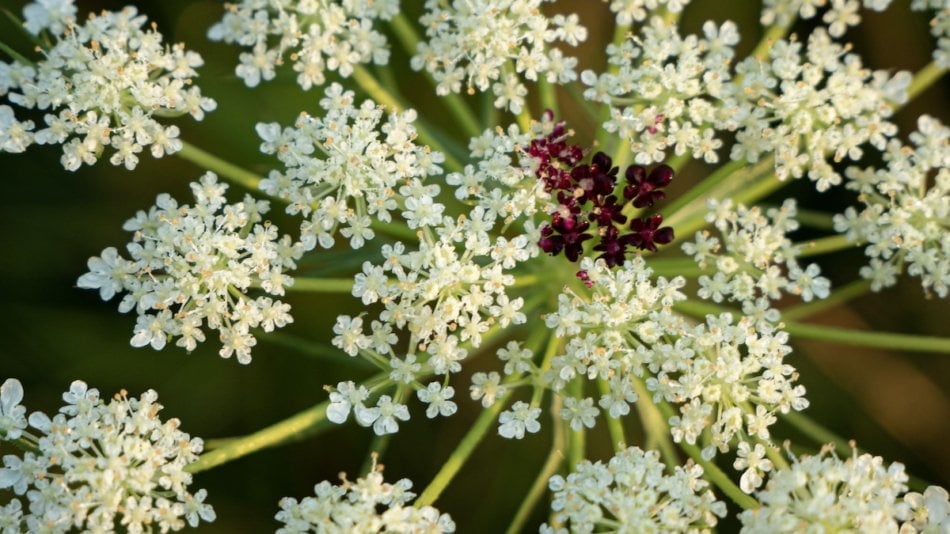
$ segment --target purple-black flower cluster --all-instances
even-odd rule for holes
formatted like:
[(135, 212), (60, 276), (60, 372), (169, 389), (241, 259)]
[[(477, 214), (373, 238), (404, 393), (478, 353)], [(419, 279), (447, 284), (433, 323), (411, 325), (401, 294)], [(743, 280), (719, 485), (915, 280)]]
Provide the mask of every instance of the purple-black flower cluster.
[(557, 205), (551, 213), (551, 220), (542, 225), (539, 246), (552, 256), (563, 252), (569, 260), (576, 261), (583, 252), (583, 243), (590, 239), (598, 239), (593, 248), (609, 266), (623, 265), (629, 249), (656, 251), (658, 245), (670, 243), (675, 236), (672, 227), (662, 227), (663, 217), (658, 213), (628, 222), (622, 211), (629, 203), (638, 208), (651, 207), (666, 196), (662, 189), (671, 182), (674, 172), (668, 165), (660, 165), (649, 171), (641, 165), (631, 165), (625, 170), (623, 188), (617, 193), (619, 168), (613, 166), (611, 158), (602, 152), (595, 153), (589, 164), (581, 164), (585, 151), (578, 145), (567, 144), (564, 123), (559, 121), (548, 135), (533, 140), (526, 152), (539, 161), (537, 176), (556, 200)]

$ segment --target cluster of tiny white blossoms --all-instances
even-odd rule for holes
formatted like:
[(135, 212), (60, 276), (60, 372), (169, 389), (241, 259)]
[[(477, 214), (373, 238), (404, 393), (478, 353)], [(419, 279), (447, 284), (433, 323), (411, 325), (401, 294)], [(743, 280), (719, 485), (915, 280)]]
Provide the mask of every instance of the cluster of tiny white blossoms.
[(153, 29), (145, 29), (147, 18), (139, 15), (134, 7), (92, 15), (81, 26), (74, 23), (75, 8), (70, 1), (32, 3), (23, 8), (28, 32), (53, 40), (43, 51), (43, 58), (31, 64), (24, 58), (0, 64), (0, 96), (25, 109), (48, 111), (44, 116), (45, 127), (34, 132), (33, 121), (17, 121), (10, 106), (0, 105), (0, 151), (21, 152), (31, 143), (63, 145), (62, 165), (68, 170), (75, 170), (84, 164), (93, 165), (101, 156), (107, 146), (112, 148), (110, 163), (134, 169), (145, 146), (156, 159), (182, 149), (178, 126), (161, 124), (157, 119), (189, 114), (198, 121), (217, 106), (213, 100), (203, 96), (192, 80), (203, 61), (199, 55), (180, 44), (169, 46), (163, 43), (162, 35)]
[(255, 0), (243, 0), (237, 3), (227, 4), (224, 18), (209, 29), (208, 36), (211, 40), (237, 44), (250, 51), (241, 53), (235, 72), (249, 87), (255, 87), (262, 81), (272, 80), (288, 52), (300, 86), (305, 90), (324, 84), (327, 71), (336, 72), (345, 77), (350, 76), (357, 65), (367, 63), (386, 65), (390, 56), (386, 37), (373, 27), (377, 20), (389, 20), (399, 12), (398, 0)]
[(0, 477), (0, 489), (10, 489), (16, 496), (0, 509), (0, 531), (5, 533), (26, 532), (67, 532), (75, 530), (101, 532), (120, 530), (131, 532), (180, 530), (187, 525), (194, 527), (201, 521), (214, 521), (215, 513), (211, 506), (203, 502), (207, 495), (205, 490), (189, 493), (192, 476), (183, 469), (197, 460), (204, 442), (179, 430), (180, 420), (172, 419), (163, 422), (158, 416), (161, 406), (154, 391), (148, 390), (137, 399), (121, 391), (108, 402), (101, 401), (98, 390), (89, 388), (83, 381), (74, 381), (62, 397), (65, 403), (52, 418), (41, 412), (32, 412), (27, 420), (22, 402), (23, 386), (15, 379), (7, 379), (0, 387), (0, 440), (26, 444), (28, 450), (20, 455), (4, 454)]
[(532, 140), (547, 137), (557, 124), (552, 114), (543, 114), (540, 121), (533, 121), (525, 133), (516, 125), (510, 125), (506, 130), (500, 127), (486, 130), (480, 135), (471, 139), (468, 147), (472, 163), (467, 164), (461, 172), (448, 173), (445, 183), (456, 187), (455, 196), (458, 200), (472, 204), (481, 209), (480, 213), (487, 217), (492, 226), (499, 222), (506, 224), (521, 220), (524, 232), (532, 243), (536, 243), (540, 236), (532, 217), (539, 213), (548, 214), (552, 206), (550, 193), (544, 191), (544, 182), (537, 177), (538, 160), (525, 152)]
[(885, 464), (883, 458), (855, 452), (852, 457), (842, 460), (825, 448), (820, 454), (798, 458), (793, 456), (790, 467), (777, 470), (771, 475), (765, 488), (754, 493), (760, 507), (742, 512), (739, 516), (744, 534), (800, 532), (805, 525), (821, 525), (829, 531), (880, 532), (900, 532), (904, 534), (913, 534), (917, 532), (946, 532), (950, 524), (946, 516), (950, 508), (946, 491), (938, 487), (929, 487), (923, 495), (916, 493), (906, 493), (908, 477), (901, 463)]
[(517, 114), (522, 111), (528, 91), (522, 79), (563, 84), (575, 81), (577, 59), (565, 55), (550, 43), (561, 42), (574, 46), (586, 39), (587, 31), (579, 22), (577, 14), (548, 16), (541, 13), (541, 6), (554, 0), (454, 0), (450, 3), (440, 0), (427, 0), (420, 22), (426, 30), (427, 41), (418, 44), (417, 53), (410, 62), (414, 70), (424, 69), (433, 75), (439, 96), (461, 92), (463, 84), (470, 93), (492, 91), (495, 96), (494, 106)]
[[(777, 419), (775, 414), (804, 410), (808, 405), (803, 385), (795, 385), (797, 371), (782, 360), (791, 352), (787, 333), (748, 316), (735, 320), (731, 314), (708, 315), (703, 323), (694, 325), (672, 311), (673, 304), (686, 298), (679, 290), (686, 282), (681, 278), (651, 280), (652, 271), (640, 257), (611, 271), (603, 262), (584, 258), (581, 264), (592, 283), (589, 296), (581, 296), (567, 289), (559, 297), (557, 312), (548, 315), (545, 322), (560, 337), (569, 337), (564, 354), (555, 357), (546, 376), (554, 391), (561, 391), (576, 377), (605, 380), (610, 386), (597, 403), (613, 418), (628, 414), (630, 404), (638, 400), (632, 382), (643, 377), (656, 402), (665, 401), (677, 406), (679, 413), (668, 420), (674, 441), (695, 444), (702, 437), (709, 445), (701, 452), (708, 459), (735, 446), (739, 457), (734, 467), (744, 471), (741, 486), (748, 492), (761, 484), (760, 473), (772, 468), (757, 440), (770, 440), (770, 427)], [(575, 430), (594, 426), (596, 414), (593, 398), (566, 399), (562, 415)]]
[(645, 20), (650, 13), (657, 12), (661, 9), (665, 9), (668, 13), (681, 13), (684, 8), (689, 4), (690, 0), (602, 0), (605, 2), (610, 2), (609, 9), (616, 14), (616, 22), (618, 25), (627, 26), (635, 22), (639, 22)]
[(806, 175), (823, 191), (842, 180), (828, 158), (858, 160), (863, 154), (862, 145), (869, 143), (881, 150), (897, 128), (887, 120), (893, 112), (892, 105), (904, 103), (910, 76), (906, 71), (894, 74), (862, 68), (860, 57), (830, 37), (828, 29), (820, 27), (811, 33), (805, 46), (793, 38), (772, 44), (765, 59), (748, 57), (729, 70), (739, 36), (735, 25), (729, 21), (719, 25), (708, 21), (703, 27), (704, 37), (680, 37), (675, 26), (655, 16), (633, 37), (628, 38), (620, 47), (608, 47), (608, 62), (617, 72), (597, 73), (585, 70), (580, 79), (589, 86), (584, 97), (610, 105), (610, 117), (603, 127), (629, 142), (637, 163), (646, 164), (662, 161), (667, 150), (717, 163), (722, 133), (735, 132), (736, 142), (731, 146), (730, 159), (755, 163), (765, 155), (773, 156), (776, 175), (781, 179)]
[[(281, 237), (276, 226), (260, 221), (269, 204), (247, 195), (242, 203), (227, 204), (224, 194), (228, 186), (218, 182), (214, 174), (209, 172), (190, 186), (196, 205), (180, 205), (169, 194), (160, 194), (148, 212), (140, 211), (122, 227), (134, 235), (126, 249), (131, 259), (122, 258), (114, 247), (105, 248), (100, 256), (89, 258), (88, 271), (77, 280), (79, 288), (98, 289), (102, 300), (109, 300), (118, 293), (126, 292), (119, 306), (120, 313), (134, 310), (138, 316), (131, 343), (135, 347), (148, 346), (160, 351), (171, 339), (178, 338), (176, 344), (190, 351), (206, 338), (201, 326), (219, 331), (222, 347), (218, 353), (225, 358), (235, 355), (239, 363), (249, 363), (256, 339), (251, 330), (258, 327), (268, 332), (292, 322), (289, 305), (270, 297), (281, 296), (294, 281), (286, 272), (296, 268), (295, 261), (303, 254), (303, 246), (286, 235)], [(269, 296), (248, 297), (248, 291), (257, 287)]]
[(934, 118), (925, 115), (918, 118), (918, 130), (909, 136), (913, 146), (905, 146), (897, 140), (890, 141), (884, 154), (886, 169), (849, 167), (846, 172), (848, 178), (847, 187), (858, 192), (864, 208), (859, 211), (852, 207), (834, 218), (835, 229), (854, 241), (868, 244), (864, 251), (871, 261), (859, 273), (871, 282), (874, 291), (896, 284), (899, 273), (906, 269), (909, 274), (920, 277), (924, 291), (933, 291), (942, 298), (947, 297), (950, 284), (950, 180), (950, 130)]
[(413, 484), (407, 479), (402, 479), (393, 484), (384, 482), (381, 470), (375, 466), (369, 474), (352, 482), (343, 477), (342, 485), (334, 485), (326, 481), (321, 482), (314, 487), (314, 496), (305, 498), (300, 501), (288, 496), (279, 502), (281, 510), (274, 517), (284, 525), (277, 530), (278, 534), (340, 532), (366, 533), (389, 532), (447, 533), (455, 531), (455, 525), (450, 516), (430, 506), (416, 507), (410, 504), (416, 495), (409, 491)]
[(726, 503), (717, 500), (708, 483), (702, 478), (703, 468), (691, 463), (684, 466), (676, 466), (671, 474), (666, 474), (666, 467), (656, 451), (644, 451), (636, 447), (630, 447), (614, 455), (606, 465), (600, 461), (593, 463), (586, 460), (580, 462), (566, 478), (556, 474), (549, 480), (549, 487), (553, 493), (551, 508), (554, 513), (554, 526), (544, 524), (539, 531), (546, 534), (565, 534), (569, 531), (564, 525), (570, 524), (570, 532), (587, 533), (607, 531), (618, 532), (685, 532), (708, 533), (726, 513)]
[[(351, 356), (362, 355), (376, 361), (389, 361), (391, 379), (397, 384), (410, 384), (431, 374), (447, 376), (462, 370), (461, 362), (468, 356), (467, 344), (474, 348), (481, 346), (485, 333), (494, 325), (504, 328), (526, 322), (523, 297), (511, 298), (505, 290), (514, 283), (514, 277), (505, 271), (537, 254), (537, 246), (522, 236), (489, 238), (490, 227), (477, 206), (469, 215), (428, 222), (421, 233), (423, 239), (414, 251), (401, 242), (382, 245), (383, 262), (379, 265), (364, 261), (362, 272), (356, 275), (352, 293), (366, 305), (381, 304), (383, 308), (369, 325), (370, 333), (366, 334), (363, 316), (338, 316), (332, 343)], [(341, 383), (331, 395), (331, 406), (337, 406), (332, 421), (343, 422), (352, 407), (358, 423), (373, 427), (378, 434), (393, 432), (398, 428), (391, 419), (385, 424), (378, 419), (385, 416), (392, 401), (387, 395), (380, 396), (376, 410), (363, 407), (370, 394), (364, 387), (353, 390), (352, 384)], [(418, 393), (419, 399), (428, 405), (427, 416), (454, 414), (455, 404), (450, 401), (455, 388), (433, 383)], [(394, 348), (400, 341), (395, 331), (405, 331), (409, 334), (408, 353), (399, 358)], [(409, 419), (403, 406), (400, 411)]]
[(937, 38), (937, 45), (934, 50), (933, 55), (933, 60), (938, 67), (944, 70), (950, 69), (950, 10), (945, 0), (914, 0), (911, 4), (911, 9), (919, 11), (932, 10), (936, 13), (934, 17), (930, 22), (932, 35)]
[(443, 155), (415, 143), (416, 131), (412, 124), (417, 118), (414, 110), (388, 114), (370, 99), (355, 106), (353, 91), (344, 91), (340, 84), (331, 84), (320, 101), (325, 116), (317, 118), (302, 113), (293, 127), (282, 128), (277, 123), (259, 123), (256, 130), (263, 141), (259, 149), (266, 154), (275, 154), (285, 166), (285, 171), (272, 170), (259, 187), (268, 194), (288, 202), (287, 212), (307, 218), (301, 226), (301, 240), (309, 249), (319, 244), (326, 249), (334, 246), (334, 235), (338, 230), (355, 250), (376, 235), (370, 225), (374, 221), (391, 222), (391, 211), (400, 211), (410, 229), (440, 222), (443, 206), (433, 200), (439, 191), (439, 186), (423, 184), (426, 177), (440, 174)]
[(862, 6), (866, 9), (877, 11), (885, 11), (893, 0), (764, 0), (760, 22), (765, 26), (776, 25), (786, 27), (793, 23), (796, 18), (809, 19), (813, 18), (819, 14), (821, 8), (827, 5), (828, 9), (823, 12), (822, 21), (828, 25), (829, 33), (834, 37), (842, 37), (849, 27), (858, 25), (861, 21), (860, 10)]
[(707, 230), (695, 233), (695, 241), (685, 243), (682, 248), (704, 270), (711, 266), (716, 270), (713, 276), (703, 275), (699, 277), (698, 297), (719, 303), (727, 300), (741, 303), (744, 315), (760, 317), (773, 323), (778, 323), (778, 311), (770, 307), (770, 301), (779, 299), (783, 291), (798, 295), (807, 302), (815, 298), (826, 298), (829, 294), (830, 282), (820, 275), (820, 268), (815, 263), (801, 268), (796, 259), (804, 247), (792, 243), (787, 234), (798, 228), (795, 199), (788, 199), (778, 208), (770, 208), (764, 212), (758, 207), (747, 208), (743, 205), (734, 206), (730, 198), (721, 201), (710, 199), (707, 203), (709, 210), (705, 219), (721, 233), (721, 241)]

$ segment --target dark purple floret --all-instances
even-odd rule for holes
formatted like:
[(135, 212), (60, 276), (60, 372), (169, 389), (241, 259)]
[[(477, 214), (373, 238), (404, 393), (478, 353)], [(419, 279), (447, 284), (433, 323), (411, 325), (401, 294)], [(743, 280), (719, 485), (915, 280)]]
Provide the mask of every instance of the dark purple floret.
[(674, 238), (674, 232), (672, 227), (659, 227), (663, 220), (662, 214), (657, 213), (647, 218), (642, 218), (634, 219), (631, 223), (632, 234), (628, 235), (630, 244), (642, 250), (657, 251), (656, 244), (669, 244)]
[(632, 199), (634, 206), (639, 208), (653, 206), (656, 201), (665, 198), (665, 193), (659, 190), (671, 182), (674, 172), (668, 165), (659, 165), (648, 174), (643, 166), (633, 165), (628, 167), (625, 174), (628, 184), (624, 189), (623, 195), (628, 200)]
[[(657, 251), (657, 245), (667, 244), (673, 241), (673, 228), (660, 226), (663, 219), (659, 213), (631, 221), (629, 233), (622, 233), (629, 218), (622, 213), (625, 207), (632, 204), (636, 208), (650, 207), (666, 196), (661, 189), (669, 184), (673, 177), (673, 171), (669, 166), (661, 165), (648, 172), (642, 165), (630, 165), (625, 171), (626, 185), (618, 192), (619, 167), (614, 167), (611, 159), (605, 152), (598, 152), (593, 155), (589, 164), (580, 164), (585, 152), (581, 146), (566, 142), (571, 133), (566, 130), (563, 122), (557, 122), (547, 135), (533, 140), (525, 152), (537, 160), (537, 177), (557, 201), (555, 208), (550, 214), (551, 220), (541, 225), (539, 246), (548, 254), (557, 255), (563, 252), (570, 261), (577, 261), (583, 251), (583, 242), (597, 237), (593, 249), (608, 266), (622, 265), (627, 258), (628, 249)], [(586, 271), (580, 271), (577, 277), (590, 286)], [(544, 120), (553, 121), (553, 114), (546, 110)]]
[(588, 272), (585, 270), (581, 270), (576, 273), (577, 278), (583, 282), (588, 289), (594, 285), (594, 281), (590, 280)]

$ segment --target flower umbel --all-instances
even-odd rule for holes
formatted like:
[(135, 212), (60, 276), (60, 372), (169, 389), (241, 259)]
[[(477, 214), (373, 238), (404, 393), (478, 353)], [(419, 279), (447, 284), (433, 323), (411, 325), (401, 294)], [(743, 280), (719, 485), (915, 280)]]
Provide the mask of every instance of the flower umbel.
[[(4, 507), (0, 507), (0, 524), (5, 532), (65, 532), (75, 529), (86, 531), (110, 531), (125, 529), (131, 532), (143, 532), (155, 528), (166, 531), (198, 526), (200, 521), (215, 521), (215, 511), (205, 502), (207, 491), (188, 492), (193, 477), (183, 469), (195, 461), (203, 448), (203, 442), (179, 430), (179, 419), (161, 420), (157, 415), (162, 408), (154, 391), (148, 390), (137, 399), (120, 390), (108, 403), (101, 399), (98, 391), (77, 380), (62, 397), (65, 403), (52, 418), (41, 412), (33, 412), (29, 418), (30, 430), (25, 430), (22, 437), (32, 448), (21, 455), (5, 454), (0, 472), (0, 489), (11, 489), (16, 496)], [(22, 388), (16, 379), (7, 379), (0, 388), (5, 393)], [(8, 432), (0, 439), (11, 441), (17, 438)], [(21, 500), (25, 497), (29, 509), (24, 509)]]

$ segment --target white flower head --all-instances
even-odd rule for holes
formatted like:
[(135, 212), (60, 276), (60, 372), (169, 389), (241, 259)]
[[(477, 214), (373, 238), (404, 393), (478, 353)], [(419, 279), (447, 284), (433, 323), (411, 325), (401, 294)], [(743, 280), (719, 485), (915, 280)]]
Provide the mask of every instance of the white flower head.
[(339, 2), (328, 0), (275, 0), (264, 2), (257, 0), (243, 0), (227, 5), (223, 18), (209, 29), (208, 36), (211, 40), (239, 45), (247, 51), (240, 54), (240, 62), (235, 71), (248, 87), (255, 87), (262, 81), (274, 79), (276, 67), (284, 63), (286, 56), (291, 60), (298, 84), (305, 90), (324, 84), (328, 72), (335, 72), (346, 78), (363, 64), (385, 65), (389, 58), (388, 42), (384, 34), (375, 29), (376, 22), (389, 20), (399, 12), (399, 0), (346, 0)]
[(440, 95), (462, 92), (463, 85), (470, 92), (492, 90), (496, 98), (494, 106), (517, 113), (521, 112), (527, 90), (522, 80), (538, 81), (542, 76), (548, 83), (565, 83), (576, 79), (576, 58), (567, 58), (549, 44), (559, 41), (574, 45), (586, 39), (586, 29), (579, 24), (577, 15), (547, 17), (541, 11), (542, 4), (552, 0), (456, 0), (450, 3), (433, 0), (426, 0), (426, 10), (420, 21), (426, 32), (427, 40), (419, 44), (411, 63), (413, 69), (429, 71), (436, 82), (436, 92)]
[[(10, 489), (17, 497), (0, 510), (0, 523), (6, 532), (34, 530), (33, 525), (41, 525), (49, 531), (64, 532), (69, 530), (110, 531), (121, 529), (139, 531), (155, 528), (166, 531), (198, 526), (200, 521), (213, 522), (216, 512), (205, 502), (206, 491), (189, 492), (192, 476), (184, 469), (197, 460), (204, 442), (179, 430), (180, 423), (177, 419), (161, 420), (157, 394), (150, 389), (135, 399), (122, 390), (106, 403), (99, 396), (98, 391), (76, 380), (63, 396), (66, 403), (52, 418), (35, 411), (29, 419), (33, 434), (28, 439), (34, 451), (21, 455), (5, 455), (0, 473), (0, 489)], [(12, 384), (20, 385), (15, 379), (8, 379), (0, 390), (0, 398), (5, 402), (17, 396)], [(0, 437), (5, 440), (17, 439), (9, 432)], [(21, 497), (28, 502), (28, 509), (20, 504)]]
[(25, 109), (45, 111), (44, 126), (33, 133), (34, 125), (29, 121), (16, 121), (9, 106), (0, 106), (0, 151), (21, 152), (32, 142), (39, 144), (59, 144), (63, 146), (61, 162), (67, 170), (75, 170), (84, 164), (92, 165), (111, 147), (110, 163), (134, 169), (144, 148), (148, 147), (155, 158), (182, 150), (178, 127), (161, 123), (158, 118), (190, 115), (198, 121), (217, 106), (213, 100), (203, 96), (193, 80), (203, 62), (199, 55), (180, 44), (166, 45), (162, 37), (133, 6), (116, 12), (103, 11), (80, 25), (74, 24), (75, 6), (69, 0), (41, 0), (24, 7), (25, 27), (32, 33), (50, 33), (51, 43), (34, 65), (0, 63), (0, 70), (17, 70), (18, 76), (0, 76), (0, 96), (6, 93), (10, 102)]
[(158, 195), (155, 206), (147, 212), (141, 210), (123, 226), (134, 235), (126, 249), (130, 258), (122, 257), (115, 248), (108, 248), (88, 262), (89, 271), (78, 278), (77, 285), (82, 288), (98, 290), (101, 298), (108, 300), (118, 293), (126, 293), (119, 307), (122, 312), (134, 310), (138, 317), (131, 343), (135, 347), (149, 346), (158, 351), (171, 341), (190, 351), (205, 338), (201, 325), (219, 332), (222, 345), (219, 355), (226, 358), (235, 355), (240, 363), (249, 363), (251, 350), (257, 341), (251, 329), (260, 328), (267, 332), (292, 322), (289, 306), (268, 296), (251, 297), (249, 293), (257, 286), (266, 295), (281, 296), (294, 281), (286, 272), (295, 268), (304, 248), (286, 236), (281, 237), (275, 226), (261, 222), (261, 215), (267, 211), (267, 204), (247, 196), (242, 203), (227, 204), (224, 195), (227, 185), (219, 182), (213, 173), (209, 173), (190, 185), (196, 202), (193, 206), (179, 204), (167, 194)]
[(280, 500), (280, 510), (274, 517), (284, 525), (276, 531), (281, 534), (308, 532), (365, 532), (369, 533), (404, 532), (450, 533), (455, 531), (455, 524), (449, 516), (430, 506), (417, 507), (410, 504), (416, 496), (410, 490), (413, 484), (406, 478), (393, 483), (384, 482), (382, 468), (375, 466), (375, 459), (373, 469), (366, 477), (351, 481), (343, 477), (343, 485), (335, 486), (324, 480), (314, 487), (314, 495), (299, 500), (289, 497)]
[(706, 481), (702, 479), (703, 470), (699, 465), (676, 466), (672, 474), (668, 474), (656, 451), (643, 451), (635, 446), (619, 452), (606, 463), (584, 460), (566, 477), (555, 475), (548, 481), (552, 494), (551, 508), (557, 523), (569, 524), (571, 532), (590, 533), (608, 530), (623, 532), (709, 532), (726, 513), (725, 503), (717, 500)]

